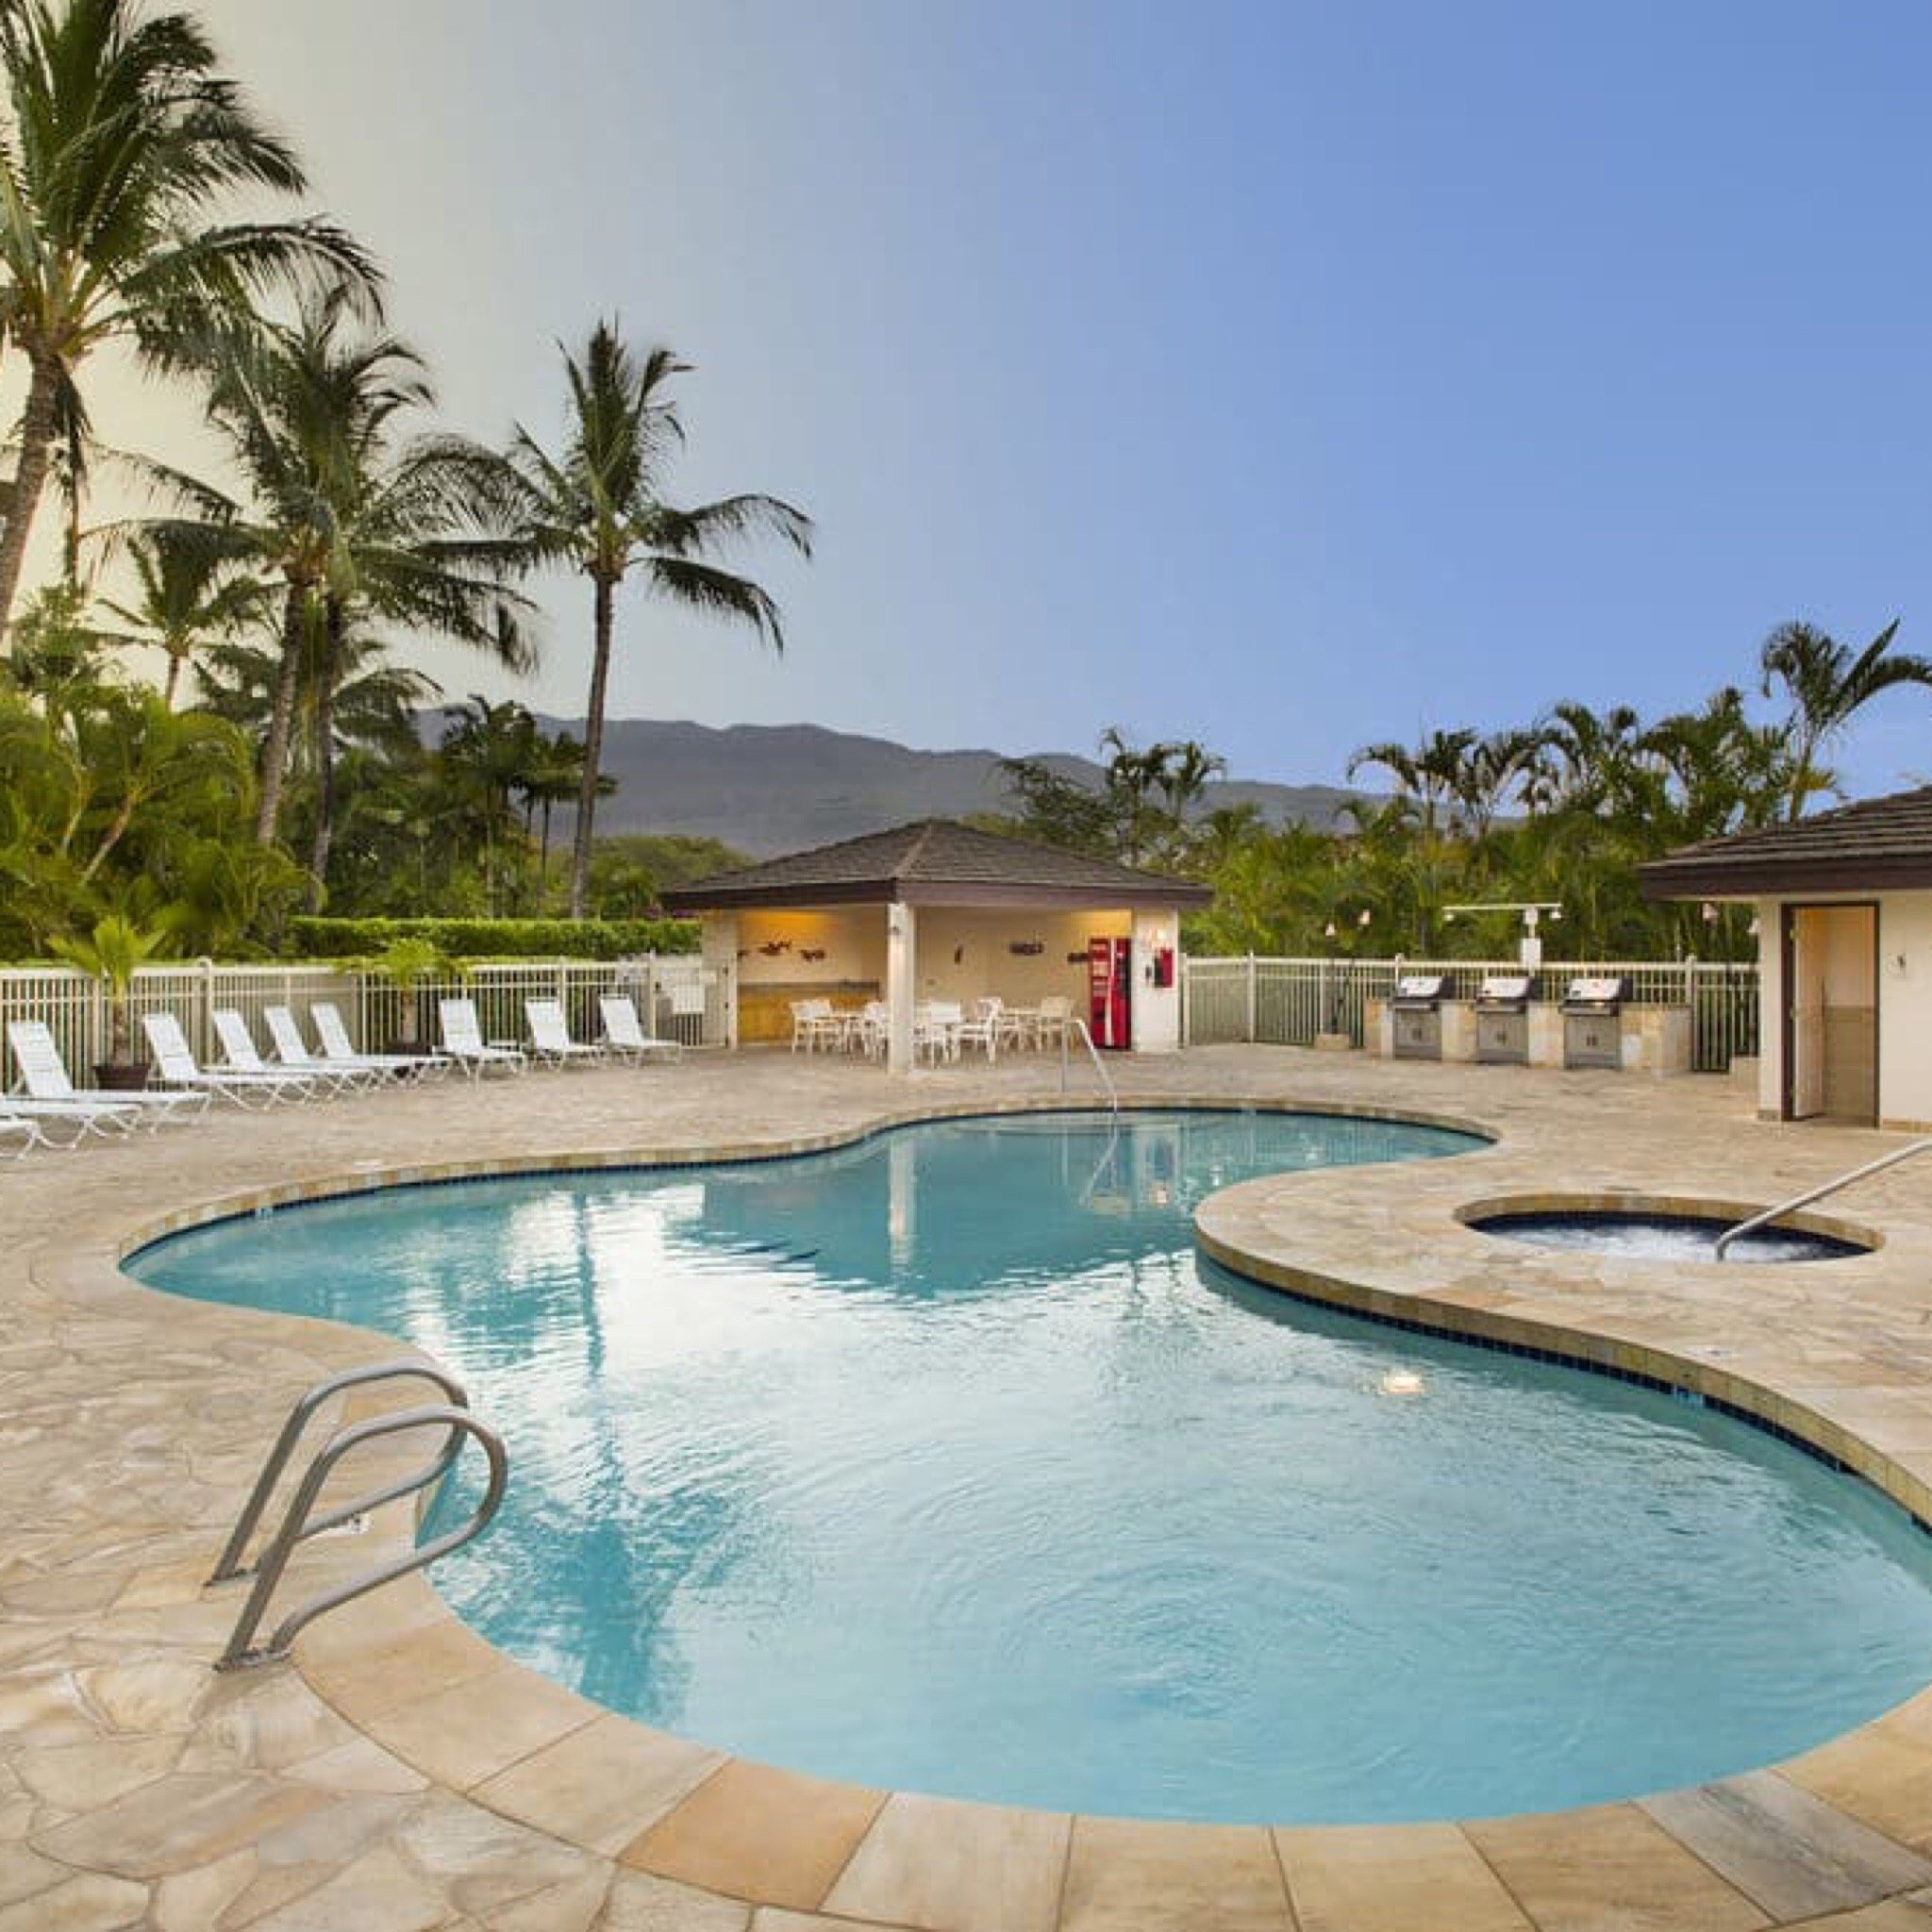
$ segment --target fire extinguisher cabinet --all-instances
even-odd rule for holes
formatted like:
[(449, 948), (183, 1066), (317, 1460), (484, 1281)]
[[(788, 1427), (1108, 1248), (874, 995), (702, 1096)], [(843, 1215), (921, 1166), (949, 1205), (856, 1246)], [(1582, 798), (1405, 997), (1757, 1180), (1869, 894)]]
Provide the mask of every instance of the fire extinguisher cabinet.
[(1090, 1010), (1088, 1024), (1094, 1044), (1102, 1049), (1125, 1050), (1131, 1046), (1131, 941), (1126, 938), (1092, 937), (1089, 943)]

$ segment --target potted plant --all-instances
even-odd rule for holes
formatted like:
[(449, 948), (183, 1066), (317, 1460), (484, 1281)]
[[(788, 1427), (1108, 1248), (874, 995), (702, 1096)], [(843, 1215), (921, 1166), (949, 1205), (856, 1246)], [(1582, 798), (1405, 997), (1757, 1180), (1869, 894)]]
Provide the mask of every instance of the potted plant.
[(132, 996), (136, 969), (167, 950), (173, 936), (165, 926), (140, 926), (123, 914), (109, 914), (96, 923), (89, 936), (55, 940), (52, 949), (56, 955), (79, 970), (104, 981), (108, 1003), (108, 1058), (94, 1067), (95, 1085), (108, 1091), (138, 1091), (148, 1085), (149, 1063), (134, 1057)]
[(381, 953), (362, 962), (362, 969), (393, 990), (396, 1030), (383, 1050), (397, 1054), (416, 1054), (423, 1051), (419, 990), (425, 983), (439, 978), (462, 977), (462, 969), (426, 937), (407, 936), (396, 939)]

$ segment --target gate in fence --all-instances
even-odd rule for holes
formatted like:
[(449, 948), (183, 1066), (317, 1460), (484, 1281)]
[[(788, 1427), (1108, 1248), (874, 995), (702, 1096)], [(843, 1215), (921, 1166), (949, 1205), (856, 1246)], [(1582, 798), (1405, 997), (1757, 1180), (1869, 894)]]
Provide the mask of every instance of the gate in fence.
[[(1447, 976), (1446, 997), (1471, 1000), (1485, 974), (1521, 971), (1516, 960), (1474, 961), (1245, 958), (1187, 958), (1182, 975), (1184, 1041), (1188, 1043), (1241, 1042), (1307, 1045), (1321, 1033), (1346, 1034), (1357, 1047), (1363, 1044), (1365, 1004), (1391, 996), (1398, 973), (1441, 973)], [(1698, 1072), (1727, 1072), (1733, 1058), (1757, 1055), (1759, 1035), (1759, 975), (1756, 963), (1687, 962), (1545, 962), (1540, 970), (1546, 990), (1583, 975), (1620, 975), (1628, 978), (1630, 1004), (1686, 1006), (1691, 1018), (1691, 1065)]]

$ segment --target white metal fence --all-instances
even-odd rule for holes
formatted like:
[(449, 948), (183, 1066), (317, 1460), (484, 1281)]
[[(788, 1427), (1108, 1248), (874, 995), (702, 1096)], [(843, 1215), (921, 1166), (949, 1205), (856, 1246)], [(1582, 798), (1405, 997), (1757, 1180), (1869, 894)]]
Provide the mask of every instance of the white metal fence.
[[(318, 962), (285, 965), (222, 964), (206, 960), (144, 967), (137, 973), (132, 1003), (140, 1050), (140, 1015), (171, 1010), (180, 1021), (198, 1058), (218, 1058), (209, 1015), (217, 1008), (238, 1008), (265, 1045), (262, 1008), (275, 1004), (291, 1007), (312, 1038), (308, 1010), (321, 1000), (336, 1003), (358, 1049), (378, 1050), (400, 1039), (436, 1041), (438, 999), (458, 995), (475, 1000), (485, 1038), (521, 1040), (527, 1033), (522, 1003), (527, 998), (556, 998), (563, 1005), (575, 1038), (600, 1038), (599, 995), (616, 992), (632, 996), (647, 1028), (691, 1048), (726, 1045), (731, 1041), (735, 1010), (735, 970), (691, 955), (651, 956), (618, 961), (527, 961), (475, 965), (460, 978), (426, 981), (407, 993), (368, 974)], [(108, 1008), (101, 983), (70, 968), (0, 968), (0, 1028), (16, 1018), (47, 1022), (76, 1081), (109, 1054)], [(10, 1068), (0, 1071), (2, 1090)]]
[[(1189, 1044), (1232, 1041), (1307, 1045), (1321, 1032), (1346, 1033), (1357, 1046), (1364, 1042), (1364, 1004), (1391, 995), (1398, 974), (1446, 974), (1449, 998), (1472, 999), (1486, 974), (1521, 971), (1517, 960), (1335, 959), (1248, 957), (1186, 959), (1182, 977), (1184, 1039)], [(1687, 1006), (1691, 1015), (1693, 1069), (1724, 1073), (1735, 1057), (1754, 1056), (1758, 1052), (1759, 988), (1756, 963), (1687, 962), (1546, 961), (1540, 970), (1545, 996), (1557, 997), (1570, 977), (1616, 974), (1628, 979), (1631, 1004)]]

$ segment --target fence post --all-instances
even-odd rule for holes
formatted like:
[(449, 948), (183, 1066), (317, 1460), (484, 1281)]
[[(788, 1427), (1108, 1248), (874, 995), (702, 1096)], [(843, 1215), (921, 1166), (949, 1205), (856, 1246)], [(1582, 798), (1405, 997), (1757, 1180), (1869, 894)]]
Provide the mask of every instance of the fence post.
[(1251, 952), (1246, 957), (1246, 982), (1245, 998), (1246, 1015), (1245, 1039), (1247, 1043), (1255, 1043), (1257, 1039), (1257, 957)]
[(193, 1044), (196, 1057), (205, 1058), (209, 1055), (212, 1031), (211, 1016), (214, 997), (215, 963), (211, 957), (204, 956), (197, 961), (201, 979), (201, 992), (196, 1018), (196, 1034)]
[(1689, 1011), (1690, 1064), (1693, 1071), (1720, 1071), (1707, 1055), (1707, 1030), (1699, 997), (1699, 962), (1695, 954), (1686, 956), (1684, 963), (1684, 999)]

